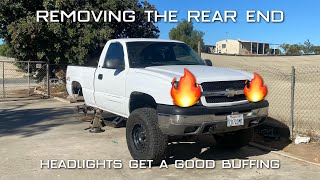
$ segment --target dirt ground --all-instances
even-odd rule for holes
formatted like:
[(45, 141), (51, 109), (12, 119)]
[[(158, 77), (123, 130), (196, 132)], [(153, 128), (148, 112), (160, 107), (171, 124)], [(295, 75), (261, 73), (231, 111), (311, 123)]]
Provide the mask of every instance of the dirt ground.
[(299, 67), (310, 66), (320, 66), (320, 55), (304, 56), (232, 56), (218, 55), (208, 54), (202, 53), (201, 55), (203, 59), (208, 59), (212, 60), (214, 65), (226, 67), (227, 66), (247, 66), (262, 67), (266, 66), (275, 67), (278, 69), (283, 70), (291, 70), (291, 66)]
[(311, 143), (307, 144), (297, 144), (299, 145), (294, 144), (290, 144), (282, 150), (285, 152), (287, 152), (297, 157), (308, 160), (308, 161), (320, 164), (320, 152), (319, 154), (320, 148), (320, 144), (318, 143)]
[(253, 142), (272, 148), (276, 150), (280, 150), (284, 152), (289, 155), (305, 160), (311, 162), (316, 163), (320, 165), (320, 143), (318, 142), (311, 142), (307, 144), (294, 144), (290, 139), (282, 137), (279, 138), (281, 139), (276, 139), (263, 137), (256, 133), (253, 139)]
[[(243, 148), (239, 150), (213, 149), (203, 147), (198, 144), (190, 143), (177, 143), (170, 145), (170, 156), (167, 160), (168, 168), (161, 169), (157, 166), (150, 169), (129, 169), (128, 164), (132, 159), (126, 145), (125, 132), (125, 128), (118, 128), (104, 127), (105, 132), (97, 134), (92, 134), (85, 130), (89, 124), (87, 121), (83, 121), (83, 115), (75, 111), (75, 104), (67, 104), (50, 99), (40, 99), (36, 97), (31, 98), (17, 99), (9, 99), (1, 100), (0, 105), (0, 155), (1, 153), (0, 179), (74, 179), (78, 180), (85, 179), (177, 179), (280, 179), (317, 179), (320, 175), (320, 167), (291, 159), (272, 153), (249, 146)], [(87, 160), (91, 159), (106, 160), (116, 160), (118, 159), (123, 161), (123, 168), (119, 169), (54, 169), (40, 168), (40, 160)], [(280, 169), (253, 168), (233, 169), (223, 169), (221, 167), (223, 160), (237, 161), (238, 160), (280, 160)], [(174, 166), (174, 160), (213, 160), (217, 163), (215, 169), (176, 169)]]

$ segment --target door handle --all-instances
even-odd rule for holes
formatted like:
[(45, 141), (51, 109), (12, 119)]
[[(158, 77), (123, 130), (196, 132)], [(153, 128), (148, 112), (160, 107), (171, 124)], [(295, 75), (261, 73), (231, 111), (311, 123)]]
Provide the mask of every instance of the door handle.
[(98, 77), (99, 80), (102, 80), (103, 78), (103, 74), (99, 74)]

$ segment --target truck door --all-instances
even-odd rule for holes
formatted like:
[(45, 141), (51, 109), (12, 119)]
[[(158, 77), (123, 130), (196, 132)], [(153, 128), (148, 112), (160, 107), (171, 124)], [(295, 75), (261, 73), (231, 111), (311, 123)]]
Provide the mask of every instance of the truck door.
[(96, 105), (100, 108), (119, 115), (124, 115), (125, 113), (124, 103), (125, 95), (125, 80), (128, 69), (125, 69), (124, 51), (121, 43), (117, 42), (112, 42), (108, 47), (106, 51), (104, 48), (103, 53), (100, 58), (98, 67), (96, 71), (94, 79), (95, 85), (95, 99)]

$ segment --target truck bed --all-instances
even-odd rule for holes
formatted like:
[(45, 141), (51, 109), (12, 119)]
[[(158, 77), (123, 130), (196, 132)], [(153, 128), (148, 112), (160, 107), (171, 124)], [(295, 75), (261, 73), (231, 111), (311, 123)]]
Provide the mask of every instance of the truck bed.
[(77, 66), (68, 66), (66, 75), (67, 79), (67, 90), (69, 94), (73, 94), (72, 91), (72, 82), (78, 82), (81, 84), (82, 90), (83, 95), (87, 104), (94, 104), (94, 80), (96, 68), (95, 67)]

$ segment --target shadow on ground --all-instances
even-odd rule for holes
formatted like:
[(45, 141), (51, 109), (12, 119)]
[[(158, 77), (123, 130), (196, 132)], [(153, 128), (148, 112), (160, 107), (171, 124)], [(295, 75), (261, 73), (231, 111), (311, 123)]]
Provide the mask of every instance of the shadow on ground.
[(19, 96), (6, 96), (4, 99), (2, 95), (0, 95), (0, 102), (20, 102), (24, 101), (33, 100), (45, 99), (46, 97), (42, 95), (34, 94), (30, 95), (32, 96), (25, 96), (27, 95)]
[(282, 150), (286, 147), (292, 142), (290, 138), (290, 131), (289, 127), (285, 124), (276, 119), (269, 117), (268, 118), (265, 123), (255, 128), (255, 133), (252, 141), (278, 150)]
[(63, 107), (64, 108), (44, 108), (26, 109), (22, 109), (16, 110), (29, 103), (23, 103), (25, 104), (18, 105), (13, 108), (5, 109), (0, 111), (0, 136), (16, 135), (20, 135), (23, 137), (28, 137), (43, 133), (57, 126), (75, 123), (80, 123), (76, 121), (69, 121), (74, 116), (74, 112), (72, 109)]
[(205, 151), (201, 151), (203, 150), (203, 146), (201, 144), (195, 143), (179, 143), (177, 144), (173, 144), (169, 145), (169, 156), (167, 159), (167, 164), (174, 164), (176, 160), (190, 160), (194, 158), (200, 159), (203, 160), (218, 160), (239, 159), (248, 159), (249, 157), (256, 156), (264, 155), (269, 153), (269, 151), (264, 151), (248, 146), (238, 149), (229, 149), (225, 148), (217, 147), (206, 148)]

